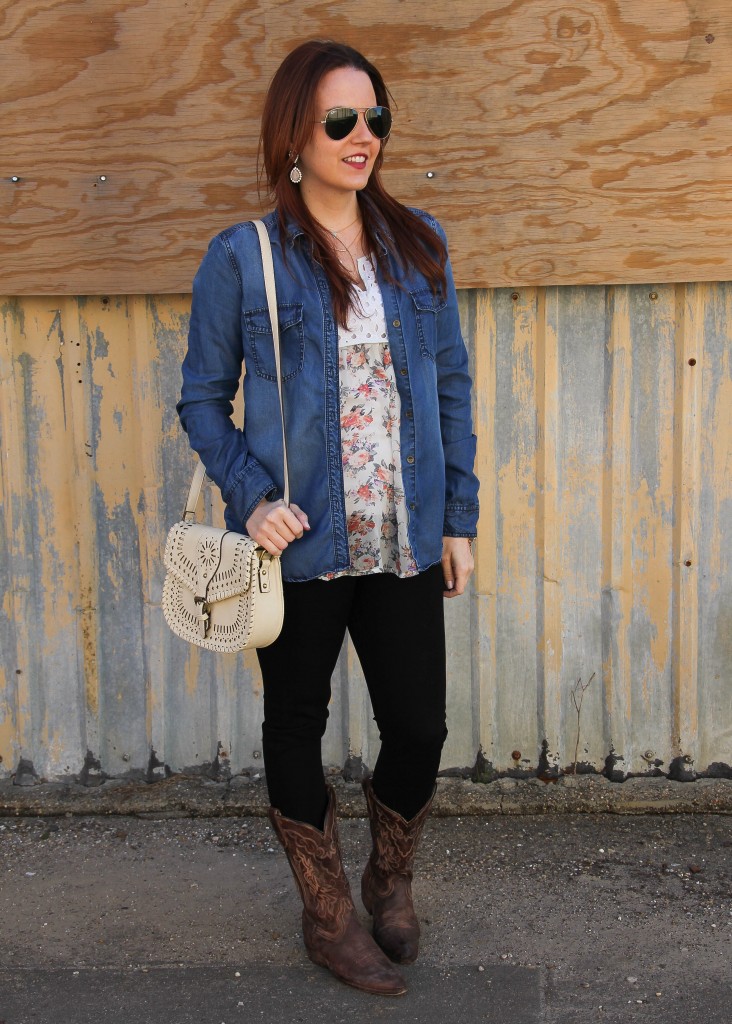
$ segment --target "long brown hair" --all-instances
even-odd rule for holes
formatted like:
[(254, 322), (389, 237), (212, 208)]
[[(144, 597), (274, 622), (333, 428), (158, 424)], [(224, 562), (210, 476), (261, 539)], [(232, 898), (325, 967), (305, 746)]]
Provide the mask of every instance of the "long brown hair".
[[(379, 71), (360, 53), (347, 45), (325, 40), (312, 40), (298, 46), (284, 60), (273, 77), (266, 97), (262, 119), (260, 149), (265, 180), (280, 214), (280, 235), (285, 253), (285, 223), (289, 220), (298, 224), (309, 238), (314, 258), (322, 265), (330, 286), (334, 314), (338, 323), (345, 326), (354, 301), (354, 284), (336, 257), (327, 233), (309, 212), (298, 186), (290, 182), (289, 173), (293, 165), (293, 154), (300, 153), (311, 137), (316, 114), (316, 92), (323, 77), (331, 71), (343, 68), (353, 68), (367, 74), (373, 86), (377, 105), (390, 106), (391, 95)], [(415, 269), (425, 276), (434, 292), (443, 292), (446, 286), (446, 249), (440, 238), (424, 221), (388, 194), (381, 180), (380, 172), (383, 162), (383, 142), (367, 184), (357, 195), (363, 223), (365, 251), (375, 253), (387, 278), (392, 279), (376, 239), (377, 230), (387, 249), (403, 269)]]

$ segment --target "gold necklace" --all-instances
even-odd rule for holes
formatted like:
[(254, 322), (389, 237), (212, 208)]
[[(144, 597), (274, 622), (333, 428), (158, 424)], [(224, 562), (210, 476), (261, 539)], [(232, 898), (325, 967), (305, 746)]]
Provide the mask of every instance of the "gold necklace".
[(345, 231), (359, 221), (360, 217), (360, 211), (354, 220), (348, 224), (341, 228), (334, 230), (324, 225), (323, 226), (327, 232), (331, 234), (335, 238), (339, 240), (339, 235)]
[[(347, 253), (350, 261), (350, 265), (346, 263), (336, 251), (336, 257), (343, 267), (348, 271), (349, 275), (360, 278), (357, 258), (353, 253), (348, 245), (334, 235), (338, 248)], [(353, 240), (352, 244), (360, 242), (362, 238), (362, 232), (360, 231)]]

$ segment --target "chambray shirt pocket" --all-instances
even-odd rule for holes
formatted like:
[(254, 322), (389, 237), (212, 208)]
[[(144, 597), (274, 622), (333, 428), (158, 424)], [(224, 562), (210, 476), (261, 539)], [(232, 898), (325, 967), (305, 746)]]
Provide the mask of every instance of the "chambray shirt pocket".
[(434, 295), (430, 288), (425, 288), (409, 292), (415, 308), (415, 313), (417, 332), (421, 354), (435, 360), (436, 356), (437, 315), (446, 305), (446, 299), (439, 295)]
[[(273, 338), (268, 308), (257, 308), (243, 311), (243, 330), (245, 346), (245, 360), (249, 369), (253, 369), (258, 377), (275, 382), (277, 377)], [(303, 369), (305, 347), (303, 317), (303, 302), (278, 303), (278, 314), (283, 380), (295, 379)]]

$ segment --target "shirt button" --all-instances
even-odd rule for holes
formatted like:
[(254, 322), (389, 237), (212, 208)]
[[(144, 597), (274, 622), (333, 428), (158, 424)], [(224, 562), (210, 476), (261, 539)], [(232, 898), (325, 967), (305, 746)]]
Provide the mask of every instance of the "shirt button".
[(414, 502), (411, 502), (409, 506), (410, 510), (415, 510), (416, 506)]
[(413, 418), (413, 411), (409, 408), (406, 412), (406, 416), (409, 420)]
[(407, 368), (401, 368), (400, 373), (403, 376), (407, 376), (408, 370), (407, 372)]
[(407, 463), (409, 464), (413, 464), (415, 460), (414, 461), (414, 456), (411, 456), (411, 455), (407, 457)]
[(401, 323), (399, 319), (396, 319), (392, 321), (394, 327), (400, 327)]

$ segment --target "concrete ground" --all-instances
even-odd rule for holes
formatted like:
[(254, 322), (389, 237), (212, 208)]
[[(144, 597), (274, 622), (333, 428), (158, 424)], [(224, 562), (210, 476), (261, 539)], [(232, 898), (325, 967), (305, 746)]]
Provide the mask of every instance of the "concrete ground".
[[(0, 818), (0, 915), (3, 955), (0, 964), (0, 1024), (149, 1024), (217, 1024), (384, 1020), (500, 1024), (586, 1024), (592, 1022), (667, 1024), (730, 1024), (732, 1017), (732, 816), (709, 813), (641, 816), (567, 813), (560, 814), (431, 818), (418, 853), (414, 889), (423, 929), (422, 955), (415, 966), (404, 969), (410, 992), (400, 1000), (372, 997), (343, 986), (307, 960), (300, 940), (298, 903), (289, 869), (267, 819), (250, 817), (62, 816)], [(351, 817), (340, 824), (344, 858), (354, 892), (369, 848), (367, 822)]]

